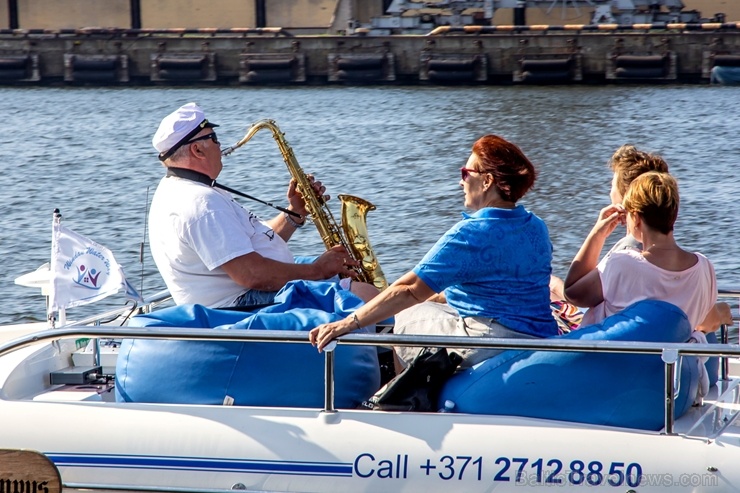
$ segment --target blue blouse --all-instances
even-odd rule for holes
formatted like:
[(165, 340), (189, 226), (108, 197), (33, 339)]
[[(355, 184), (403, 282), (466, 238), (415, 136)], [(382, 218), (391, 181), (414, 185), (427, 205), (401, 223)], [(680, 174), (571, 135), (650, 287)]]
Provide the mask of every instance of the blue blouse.
[(557, 326), (551, 312), (549, 284), (551, 272), (552, 248), (547, 227), (541, 219), (520, 205), (512, 209), (484, 208), (472, 214), (463, 213), (463, 220), (454, 225), (433, 247), (412, 271), (435, 292), (444, 292), (448, 303), (462, 316), (489, 317), (512, 330), (540, 337), (545, 337), (558, 334)]

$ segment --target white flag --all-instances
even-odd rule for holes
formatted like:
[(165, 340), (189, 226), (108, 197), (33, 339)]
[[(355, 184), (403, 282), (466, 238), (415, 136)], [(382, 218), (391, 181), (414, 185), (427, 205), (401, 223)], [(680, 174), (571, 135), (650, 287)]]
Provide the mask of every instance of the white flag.
[(51, 266), (51, 284), (49, 310), (54, 311), (91, 303), (116, 293), (123, 288), (129, 298), (141, 301), (141, 296), (126, 280), (122, 268), (115, 260), (110, 250), (83, 236), (76, 233), (55, 221), (53, 227)]

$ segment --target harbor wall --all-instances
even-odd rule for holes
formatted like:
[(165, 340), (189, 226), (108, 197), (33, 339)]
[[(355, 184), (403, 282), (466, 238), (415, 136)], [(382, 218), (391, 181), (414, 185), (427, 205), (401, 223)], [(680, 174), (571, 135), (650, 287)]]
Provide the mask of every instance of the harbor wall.
[(740, 23), (728, 25), (714, 25), (715, 29), (694, 26), (694, 30), (676, 29), (638, 29), (603, 32), (549, 30), (488, 33), (482, 31), (467, 34), (451, 32), (428, 36), (291, 36), (279, 31), (269, 32), (245, 30), (136, 31), (88, 30), (20, 33), (0, 31), (0, 84), (130, 84), (153, 85), (202, 84), (206, 85), (267, 84), (455, 84), (507, 84), (523, 82), (579, 84), (585, 83), (636, 82), (670, 83), (675, 82), (708, 83), (713, 61), (719, 54), (740, 65)]
[[(372, 18), (383, 14), (383, 0), (264, 0), (264, 25), (258, 25), (257, 6), (260, 2), (252, 0), (106, 0), (0, 0), (0, 28), (37, 29), (74, 29), (88, 27), (103, 27), (161, 29), (186, 27), (249, 28), (271, 26), (304, 31), (299, 34), (316, 34), (347, 29), (350, 18), (357, 23), (368, 24)], [(572, 3), (554, 0), (526, 10), (527, 24), (589, 24), (593, 9), (589, 7), (568, 7)], [(707, 19), (724, 12), (727, 21), (740, 21), (740, 0), (684, 0), (686, 10), (697, 10)], [(513, 24), (513, 8), (501, 8), (495, 11), (493, 25)], [(16, 9), (17, 27), (12, 26), (10, 11)], [(141, 26), (133, 26), (133, 17), (140, 19)], [(139, 12), (131, 12), (138, 6)]]

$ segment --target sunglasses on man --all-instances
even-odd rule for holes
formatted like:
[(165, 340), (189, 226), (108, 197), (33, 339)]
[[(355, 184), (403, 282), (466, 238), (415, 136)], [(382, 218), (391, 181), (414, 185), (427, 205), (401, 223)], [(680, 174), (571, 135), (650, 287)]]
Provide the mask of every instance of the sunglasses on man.
[(190, 140), (186, 142), (186, 144), (195, 143), (193, 142), (204, 140), (211, 139), (215, 144), (220, 145), (220, 142), (219, 142), (215, 131), (206, 135), (201, 136)]

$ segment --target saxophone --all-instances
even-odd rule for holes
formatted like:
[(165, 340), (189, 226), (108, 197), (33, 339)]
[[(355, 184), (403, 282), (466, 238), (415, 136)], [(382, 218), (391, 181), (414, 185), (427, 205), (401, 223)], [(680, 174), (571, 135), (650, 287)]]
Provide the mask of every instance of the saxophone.
[(274, 120), (265, 119), (254, 123), (237, 143), (222, 151), (222, 156), (227, 156), (248, 142), (259, 131), (263, 129), (270, 130), (292, 177), (297, 183), (297, 189), (303, 196), (306, 208), (318, 230), (321, 238), (327, 249), (341, 244), (351, 257), (361, 264), (356, 270), (360, 281), (372, 284), (381, 291), (386, 288), (388, 284), (368, 239), (366, 220), (367, 213), (375, 209), (373, 204), (361, 198), (349, 195), (338, 195), (341, 205), (342, 230), (339, 228), (331, 212), (322, 197), (316, 194), (307, 176), (299, 165), (291, 148)]

